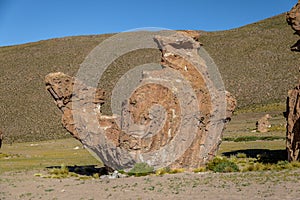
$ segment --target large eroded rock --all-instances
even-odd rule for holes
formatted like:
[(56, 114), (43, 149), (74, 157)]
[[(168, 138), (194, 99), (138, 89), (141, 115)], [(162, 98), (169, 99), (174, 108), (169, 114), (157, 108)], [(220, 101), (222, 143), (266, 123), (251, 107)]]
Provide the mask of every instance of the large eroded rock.
[(287, 139), (286, 144), (288, 155), (289, 162), (290, 161), (295, 161), (300, 159), (299, 155), (300, 147), (300, 83), (298, 86), (288, 92), (287, 105), (286, 117), (287, 121)]
[[(300, 90), (300, 84), (293, 89), (288, 91), (287, 104), (287, 106), (285, 116), (287, 120), (286, 144), (286, 147), (288, 155), (288, 159), (289, 161), (293, 161), (300, 160), (299, 156), (300, 146)], [(300, 36), (300, 1), (298, 1), (298, 3), (292, 8), (290, 12), (287, 13), (287, 21), (289, 25), (291, 25), (292, 29), (295, 30), (295, 33)], [(300, 51), (300, 39), (296, 44), (292, 46), (291, 50), (296, 51)]]
[(215, 156), (220, 144), (224, 126), (230, 119), (236, 105), (236, 101), (229, 93), (214, 85), (207, 62), (199, 56), (200, 43), (194, 40), (200, 38), (193, 32), (179, 33), (168, 36), (158, 36), (154, 38), (162, 53), (161, 70), (143, 71), (141, 82), (128, 99), (123, 102), (121, 115), (106, 116), (101, 113), (101, 106), (105, 101), (105, 95), (108, 91), (87, 86), (78, 80), (60, 72), (48, 74), (45, 79), (47, 89), (55, 100), (57, 105), (63, 113), (62, 123), (65, 128), (107, 166), (114, 169), (131, 169), (135, 163), (145, 162), (157, 169), (162, 167), (185, 168), (196, 168), (203, 165)]

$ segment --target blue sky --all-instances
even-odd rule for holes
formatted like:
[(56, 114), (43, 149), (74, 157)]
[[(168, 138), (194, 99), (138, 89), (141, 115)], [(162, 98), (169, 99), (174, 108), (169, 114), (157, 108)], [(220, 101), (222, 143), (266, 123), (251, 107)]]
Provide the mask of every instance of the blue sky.
[(290, 10), (293, 5), (297, 3), (297, 0), (171, 0), (150, 0), (148, 1), (140, 0), (36, 0), (0, 0), (0, 46), (19, 44), (52, 38), (68, 36), (109, 33), (120, 32), (143, 27), (160, 27), (170, 29), (186, 29), (211, 31), (218, 30), (225, 30), (238, 27), (264, 19)]

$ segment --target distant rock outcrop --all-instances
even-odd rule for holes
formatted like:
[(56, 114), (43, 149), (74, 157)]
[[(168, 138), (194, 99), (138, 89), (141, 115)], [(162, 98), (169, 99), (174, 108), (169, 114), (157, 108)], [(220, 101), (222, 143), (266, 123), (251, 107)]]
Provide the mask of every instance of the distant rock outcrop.
[(268, 132), (268, 130), (271, 126), (270, 121), (269, 123), (269, 119), (272, 117), (268, 114), (266, 114), (266, 115), (259, 119), (256, 123), (256, 130), (259, 132), (264, 133)]
[[(158, 36), (154, 38), (162, 51), (162, 60), (161, 65), (165, 67), (160, 70), (144, 71), (140, 85), (122, 105), (122, 116), (115, 115), (111, 116), (106, 116), (101, 113), (101, 105), (105, 102), (106, 90), (93, 88), (85, 85), (79, 80), (59, 72), (47, 75), (45, 79), (47, 89), (55, 100), (56, 104), (63, 113), (62, 124), (67, 130), (108, 167), (115, 169), (128, 169), (133, 167), (135, 163), (144, 162), (156, 168), (168, 167), (185, 168), (196, 168), (203, 165), (215, 156), (220, 144), (224, 126), (230, 119), (236, 105), (236, 101), (228, 92), (222, 91), (218, 88), (212, 87), (206, 78), (208, 71), (206, 63), (197, 57), (200, 44), (193, 39), (198, 36), (189, 37), (186, 33), (167, 36)], [(77, 85), (76, 91), (73, 86)], [(203, 70), (198, 71), (199, 67)]]

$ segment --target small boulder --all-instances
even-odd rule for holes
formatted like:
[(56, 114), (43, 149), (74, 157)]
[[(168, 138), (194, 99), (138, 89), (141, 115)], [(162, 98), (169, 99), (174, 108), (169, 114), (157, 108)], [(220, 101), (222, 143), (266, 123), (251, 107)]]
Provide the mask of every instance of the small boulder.
[(259, 132), (264, 133), (268, 132), (268, 131), (271, 126), (270, 121), (269, 123), (269, 119), (272, 117), (268, 114), (266, 114), (266, 115), (259, 119), (256, 123), (256, 130)]

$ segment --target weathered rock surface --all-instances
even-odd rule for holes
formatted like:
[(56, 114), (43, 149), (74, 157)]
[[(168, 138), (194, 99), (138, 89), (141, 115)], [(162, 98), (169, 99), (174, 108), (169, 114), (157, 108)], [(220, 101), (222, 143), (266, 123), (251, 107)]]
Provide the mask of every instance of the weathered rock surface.
[(296, 34), (300, 35), (300, 3), (298, 0), (298, 3), (287, 13), (286, 18), (288, 24), (292, 26), (291, 27), (296, 31)]
[(122, 116), (106, 116), (101, 114), (101, 106), (105, 101), (105, 91), (87, 86), (74, 78), (59, 72), (47, 75), (45, 79), (47, 89), (52, 95), (63, 114), (62, 119), (62, 124), (75, 138), (79, 140), (97, 157), (107, 166), (114, 169), (128, 169), (133, 167), (135, 163), (145, 162), (157, 169), (162, 167), (195, 168), (201, 166), (214, 157), (219, 147), (225, 124), (229, 121), (236, 106), (236, 101), (229, 93), (214, 86), (209, 76), (207, 63), (197, 55), (201, 44), (186, 34), (179, 33), (167, 37), (158, 35), (154, 39), (162, 51), (162, 70), (144, 71), (140, 85), (122, 105)]
[(268, 132), (268, 131), (271, 126), (270, 121), (269, 123), (269, 119), (272, 117), (268, 114), (266, 114), (266, 115), (259, 119), (256, 123), (256, 130), (259, 132), (264, 133)]
[(188, 37), (190, 37), (194, 39), (196, 41), (201, 42), (199, 41), (200, 35), (201, 34), (197, 31), (189, 30), (181, 30), (177, 32), (180, 33)]
[[(62, 121), (63, 126), (77, 139), (80, 140), (80, 136), (78, 131), (75, 127), (73, 116), (72, 112), (76, 109), (73, 107), (73, 103), (75, 102), (82, 106), (89, 108), (93, 108), (98, 109), (94, 106), (98, 105), (99, 106), (104, 103), (104, 98), (105, 92), (102, 90), (89, 87), (77, 81), (80, 91), (81, 95), (86, 98), (79, 98), (77, 93), (74, 93), (73, 86), (75, 81), (74, 78), (59, 72), (53, 73), (46, 76), (45, 79), (46, 84), (46, 88), (50, 93), (54, 99), (56, 104), (61, 110), (63, 112)], [(95, 94), (92, 98), (91, 94)], [(99, 112), (101, 111), (96, 110)]]
[[(285, 115), (287, 121), (286, 144), (287, 151), (288, 155), (288, 159), (289, 161), (293, 161), (300, 160), (299, 156), (300, 146), (300, 91), (300, 84), (293, 89), (288, 91), (287, 104)], [(296, 34), (300, 36), (300, 1), (298, 1), (298, 3), (292, 8), (290, 12), (287, 13), (287, 23), (292, 27)], [(300, 39), (296, 44), (292, 46), (291, 50), (296, 51), (300, 51)]]
[[(298, 3), (287, 13), (286, 18), (287, 22), (292, 28), (295, 32), (295, 34), (299, 35), (300, 37), (300, 3), (298, 0)], [(292, 51), (300, 51), (300, 40), (298, 40), (291, 48)]]
[(289, 161), (295, 161), (300, 159), (299, 157), (300, 145), (300, 84), (292, 90), (289, 90), (288, 94), (287, 103), (286, 120), (287, 118), (287, 141), (286, 141), (288, 156)]

